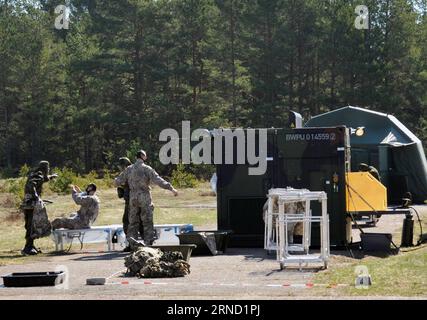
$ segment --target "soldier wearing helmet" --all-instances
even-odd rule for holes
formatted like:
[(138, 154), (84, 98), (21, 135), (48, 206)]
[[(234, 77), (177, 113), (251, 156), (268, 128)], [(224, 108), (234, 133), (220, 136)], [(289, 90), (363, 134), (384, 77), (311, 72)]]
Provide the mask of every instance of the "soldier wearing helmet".
[(144, 241), (146, 245), (151, 245), (154, 239), (154, 235), (153, 214), (154, 206), (152, 202), (151, 191), (151, 185), (155, 184), (164, 189), (170, 190), (176, 197), (178, 194), (177, 190), (168, 182), (161, 178), (154, 169), (144, 163), (147, 156), (144, 150), (139, 150), (136, 155), (137, 160), (134, 164), (126, 168), (115, 180), (116, 187), (128, 184), (130, 191), (129, 216), (129, 224), (127, 236), (129, 243), (131, 243), (130, 238), (137, 239), (140, 222), (142, 222), (144, 230)]

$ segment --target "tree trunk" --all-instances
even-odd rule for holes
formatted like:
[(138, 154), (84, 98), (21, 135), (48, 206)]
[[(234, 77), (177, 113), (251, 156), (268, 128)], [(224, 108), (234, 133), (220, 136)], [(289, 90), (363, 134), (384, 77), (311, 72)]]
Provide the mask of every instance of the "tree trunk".
[(193, 33), (192, 46), (192, 58), (193, 76), (192, 83), (193, 89), (193, 93), (192, 102), (194, 106), (197, 102), (197, 86), (196, 84), (197, 82), (195, 78), (199, 77), (198, 76), (196, 69), (197, 62), (196, 57), (197, 43), (197, 39), (196, 41), (195, 37)]
[(230, 24), (231, 48), (231, 54), (232, 76), (232, 105), (233, 119), (233, 123), (234, 127), (237, 127), (237, 121), (236, 100), (236, 76), (235, 55), (235, 26), (234, 5), (234, 0), (231, 0)]

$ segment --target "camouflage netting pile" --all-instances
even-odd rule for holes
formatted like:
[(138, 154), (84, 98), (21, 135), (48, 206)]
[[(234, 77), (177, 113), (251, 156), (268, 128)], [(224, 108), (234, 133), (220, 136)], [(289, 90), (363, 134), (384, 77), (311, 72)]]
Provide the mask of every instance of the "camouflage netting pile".
[(164, 253), (160, 250), (146, 247), (142, 247), (137, 250), (125, 258), (125, 265), (128, 269), (127, 274), (129, 276), (136, 276), (142, 278), (158, 278), (181, 277), (190, 274), (190, 266), (183, 258), (182, 252), (166, 252)]

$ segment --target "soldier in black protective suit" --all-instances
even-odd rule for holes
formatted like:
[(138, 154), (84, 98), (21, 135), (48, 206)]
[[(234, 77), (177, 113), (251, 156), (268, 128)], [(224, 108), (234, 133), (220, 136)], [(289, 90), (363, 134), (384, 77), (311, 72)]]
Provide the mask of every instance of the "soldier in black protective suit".
[(26, 232), (25, 236), (26, 242), (25, 246), (22, 251), (22, 255), (35, 255), (41, 252), (34, 247), (34, 240), (33, 219), (36, 208), (38, 204), (42, 203), (41, 197), (43, 184), (57, 177), (57, 174), (49, 175), (50, 169), (49, 161), (41, 161), (36, 169), (29, 174), (26, 182), (24, 191), (25, 193), (21, 208), (25, 216), (25, 226)]

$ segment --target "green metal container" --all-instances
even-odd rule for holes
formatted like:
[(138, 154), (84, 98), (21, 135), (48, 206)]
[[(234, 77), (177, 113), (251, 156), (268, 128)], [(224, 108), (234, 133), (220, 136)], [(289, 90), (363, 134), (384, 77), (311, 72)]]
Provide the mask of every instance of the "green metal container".
[[(349, 130), (344, 127), (328, 128), (274, 129), (268, 129), (267, 170), (264, 175), (256, 176), (249, 176), (248, 171), (249, 165), (217, 165), (217, 179), (218, 229), (233, 230), (230, 240), (230, 247), (263, 247), (264, 234), (263, 207), (269, 189), (291, 187), (299, 189), (305, 188), (311, 191), (325, 191), (328, 196), (328, 211), (330, 218), (330, 232), (331, 246), (344, 246), (348, 241), (347, 231), (345, 191), (345, 172), (349, 169), (350, 157)], [(313, 247), (319, 245), (319, 230), (313, 226), (312, 235), (312, 241)], [(320, 215), (320, 205), (312, 207), (313, 215)]]

